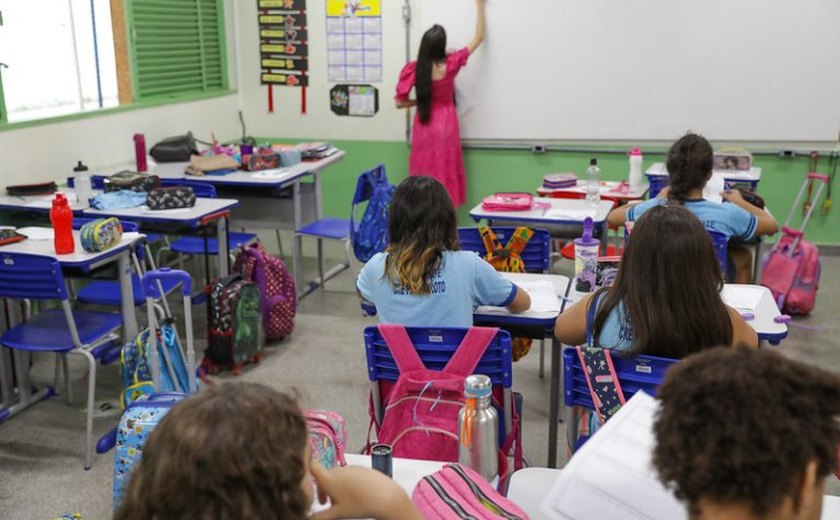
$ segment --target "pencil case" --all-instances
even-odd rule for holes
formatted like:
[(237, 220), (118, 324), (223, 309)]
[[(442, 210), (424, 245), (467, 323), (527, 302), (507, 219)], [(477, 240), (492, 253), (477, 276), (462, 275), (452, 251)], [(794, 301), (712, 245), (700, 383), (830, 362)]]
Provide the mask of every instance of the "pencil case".
[(531, 209), (533, 202), (533, 197), (530, 193), (520, 192), (499, 192), (484, 198), (482, 202), (483, 209), (493, 211), (523, 211)]
[(0, 229), (0, 246), (9, 244), (17, 242), (24, 240), (29, 237), (12, 229)]
[(753, 156), (749, 151), (741, 148), (724, 148), (713, 152), (713, 170), (748, 171), (752, 168)]
[(110, 217), (111, 218), (99, 219), (87, 223), (82, 226), (80, 230), (80, 238), (81, 244), (84, 250), (90, 252), (98, 252), (106, 250), (120, 242), (123, 233), (120, 221), (116, 218)]
[(545, 175), (543, 178), (543, 187), (550, 189), (557, 189), (573, 187), (577, 185), (577, 178), (575, 174), (570, 172), (565, 173), (556, 173)]
[(55, 182), (45, 182), (41, 183), (21, 185), (7, 186), (6, 190), (8, 195), (13, 196), (26, 196), (48, 194), (55, 193), (58, 189)]
[(173, 186), (171, 187), (163, 187), (154, 189), (148, 193), (146, 200), (146, 206), (151, 210), (165, 210), (172, 209), (189, 208), (194, 206), (196, 202), (196, 196), (193, 188), (182, 186)]
[(104, 191), (109, 192), (127, 190), (138, 192), (148, 192), (160, 185), (160, 181), (159, 176), (127, 171), (123, 171), (112, 175), (104, 179)]

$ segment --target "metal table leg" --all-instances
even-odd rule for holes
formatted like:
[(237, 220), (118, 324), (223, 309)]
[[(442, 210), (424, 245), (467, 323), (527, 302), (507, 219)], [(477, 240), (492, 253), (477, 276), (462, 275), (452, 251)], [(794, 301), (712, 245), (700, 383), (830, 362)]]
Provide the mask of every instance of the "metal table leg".
[(217, 219), (218, 256), (219, 277), (227, 277), (230, 271), (229, 262), (228, 224), (228, 220), (227, 217)]
[(552, 468), (557, 468), (557, 452), (559, 417), (560, 391), (560, 370), (562, 350), (562, 346), (560, 342), (556, 337), (552, 337), (551, 370), (551, 377), (549, 407), (549, 415), (548, 456), (547, 467)]

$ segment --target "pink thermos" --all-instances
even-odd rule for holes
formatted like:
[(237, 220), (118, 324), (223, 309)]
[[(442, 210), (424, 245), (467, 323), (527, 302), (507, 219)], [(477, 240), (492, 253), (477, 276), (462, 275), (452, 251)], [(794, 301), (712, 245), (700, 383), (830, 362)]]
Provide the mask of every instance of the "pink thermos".
[(133, 138), (135, 144), (136, 166), (138, 172), (147, 172), (147, 162), (146, 151), (145, 138), (143, 134), (134, 134)]

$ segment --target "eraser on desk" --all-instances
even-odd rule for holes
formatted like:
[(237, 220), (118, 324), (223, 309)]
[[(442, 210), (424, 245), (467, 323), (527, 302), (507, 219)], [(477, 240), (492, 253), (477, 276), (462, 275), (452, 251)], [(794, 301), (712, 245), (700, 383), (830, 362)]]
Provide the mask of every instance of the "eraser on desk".
[(783, 315), (777, 316), (774, 318), (774, 322), (777, 323), (782, 323), (787, 324), (791, 322), (791, 316), (784, 314)]
[(746, 321), (750, 321), (755, 319), (755, 315), (752, 313), (749, 312), (745, 313), (741, 313), (741, 317)]

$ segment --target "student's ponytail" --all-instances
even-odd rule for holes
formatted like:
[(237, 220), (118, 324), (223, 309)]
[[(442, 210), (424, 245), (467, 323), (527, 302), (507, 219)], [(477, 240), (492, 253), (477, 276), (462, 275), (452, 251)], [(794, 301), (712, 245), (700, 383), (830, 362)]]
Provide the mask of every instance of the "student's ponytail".
[(713, 149), (705, 138), (697, 134), (689, 133), (682, 137), (672, 145), (669, 151), (667, 161), (667, 169), (669, 173), (670, 182), (669, 199), (680, 203), (684, 202), (692, 191), (705, 186), (713, 167)]
[(435, 25), (424, 33), (420, 46), (417, 59), (415, 85), (417, 104), (417, 108), (419, 119), (422, 124), (427, 124), (431, 118), (432, 95), (432, 73), (435, 62), (446, 59), (446, 33), (443, 27), (439, 25)]

